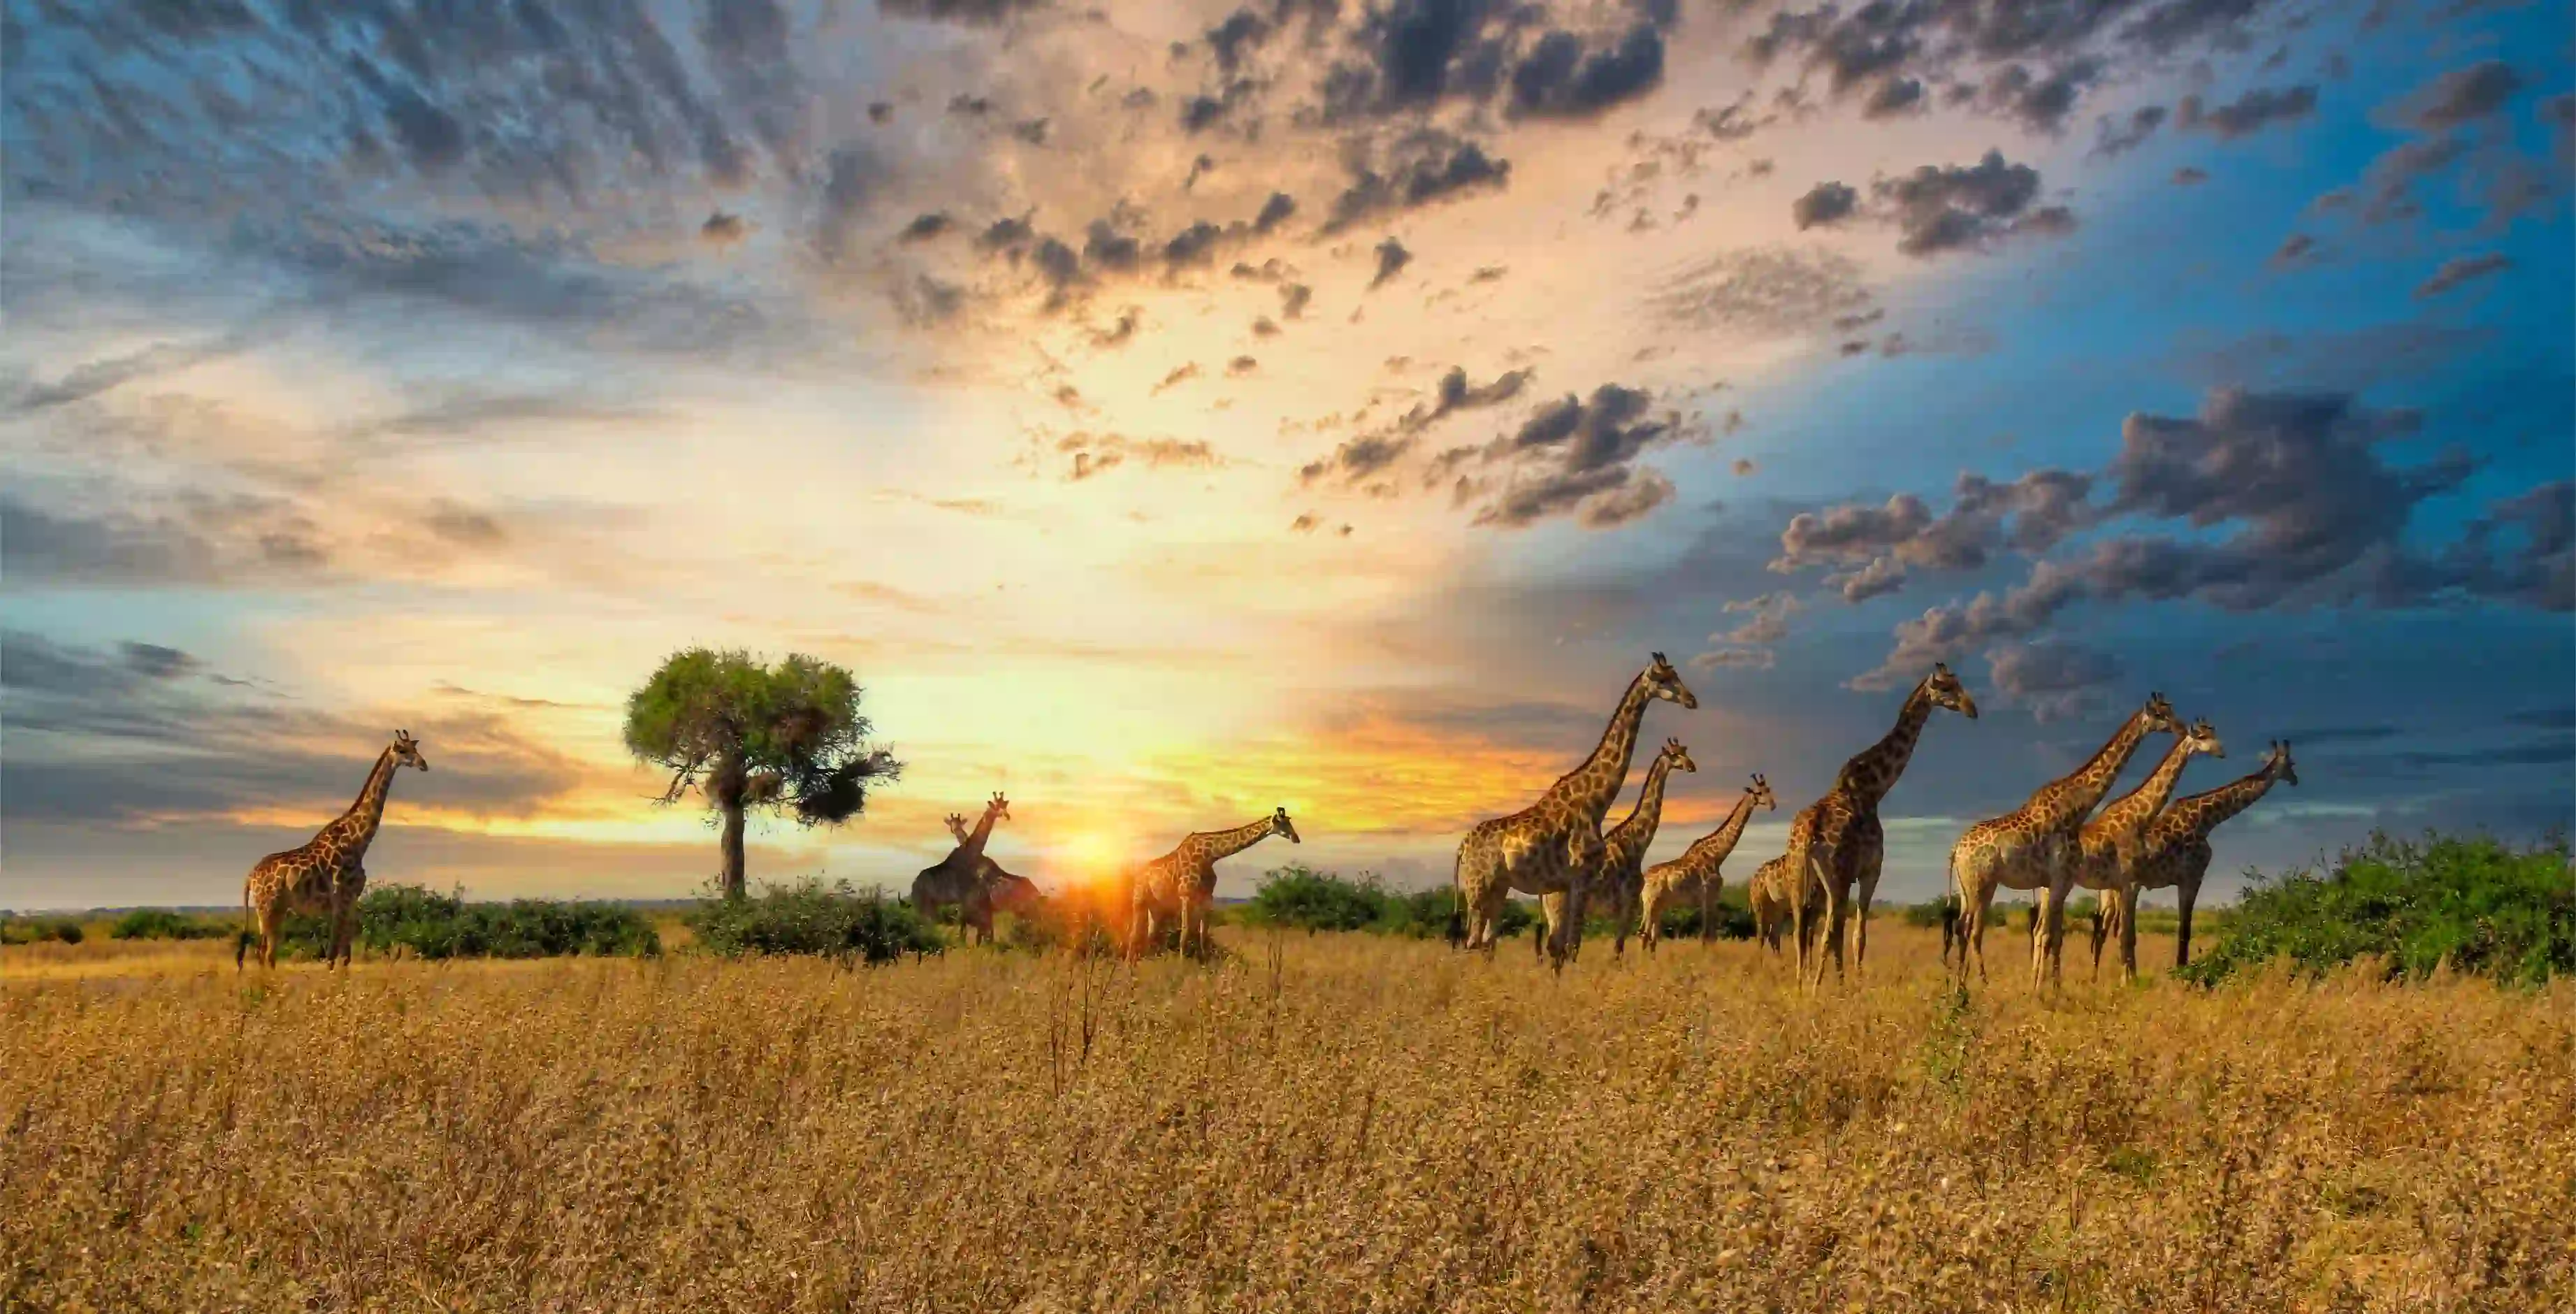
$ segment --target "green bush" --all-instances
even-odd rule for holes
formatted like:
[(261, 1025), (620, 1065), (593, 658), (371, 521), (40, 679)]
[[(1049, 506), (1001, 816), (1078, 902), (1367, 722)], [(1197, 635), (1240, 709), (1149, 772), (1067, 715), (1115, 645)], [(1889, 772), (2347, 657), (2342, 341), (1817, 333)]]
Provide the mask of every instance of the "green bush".
[(2420, 845), (2375, 832), (2365, 844), (2347, 849), (2324, 876), (2297, 870), (2269, 880), (2256, 875), (2213, 951), (2182, 970), (2186, 978), (2206, 984), (2283, 957), (2301, 974), (2316, 975), (2365, 955), (2380, 955), (2391, 978), (2424, 976), (2446, 962), (2454, 969), (2510, 983), (2540, 984), (2555, 974), (2576, 971), (2576, 889), (2563, 836), (2520, 850), (2488, 837), (2427, 836)]
[[(613, 903), (588, 901), (515, 900), (508, 903), (467, 903), (460, 892), (442, 895), (417, 886), (395, 884), (372, 887), (359, 900), (353, 943), (374, 955), (405, 954), (423, 959), (482, 958), (522, 959), (578, 955), (652, 957), (662, 952), (658, 932), (640, 911)], [(328, 917), (306, 914), (289, 917), (281, 929), (280, 955), (319, 959), (328, 950)]]
[(84, 932), (79, 922), (68, 918), (12, 918), (0, 922), (0, 944), (23, 945), (52, 942), (76, 945), (84, 940)]
[(1301, 863), (1291, 863), (1265, 873), (1253, 899), (1244, 908), (1244, 920), (1251, 925), (1296, 928), (1310, 932), (1359, 930), (1385, 919), (1391, 897), (1374, 874), (1365, 874), (1356, 881), (1317, 871)]
[(730, 958), (756, 954), (805, 954), (878, 964), (893, 961), (906, 954), (936, 954), (946, 946), (936, 930), (910, 906), (872, 891), (861, 895), (845, 880), (828, 887), (810, 878), (790, 886), (765, 885), (757, 896), (703, 901), (686, 919), (707, 952)]
[(120, 940), (192, 940), (221, 938), (233, 932), (231, 926), (159, 908), (138, 908), (123, 914), (109, 929), (110, 938)]
[[(1720, 889), (1713, 911), (1715, 936), (1720, 939), (1747, 940), (1754, 938), (1756, 926), (1744, 887), (1739, 883), (1730, 883)], [(1701, 913), (1696, 897), (1674, 901), (1667, 905), (1659, 919), (1661, 935), (1675, 939), (1697, 938), (1701, 932)]]
[[(1418, 939), (1445, 939), (1457, 904), (1454, 889), (1447, 886), (1412, 892), (1389, 891), (1375, 873), (1364, 872), (1354, 879), (1292, 863), (1265, 873), (1253, 899), (1241, 907), (1241, 920), (1250, 925), (1322, 930), (1353, 930)], [(1537, 922), (1537, 908), (1525, 901), (1507, 900), (1497, 926), (1498, 937), (1516, 936)]]

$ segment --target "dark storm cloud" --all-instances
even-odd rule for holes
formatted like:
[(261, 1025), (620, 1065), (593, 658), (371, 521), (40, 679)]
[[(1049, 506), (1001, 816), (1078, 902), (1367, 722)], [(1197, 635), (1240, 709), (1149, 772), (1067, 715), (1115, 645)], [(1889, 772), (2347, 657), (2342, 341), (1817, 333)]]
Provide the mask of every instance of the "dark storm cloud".
[[(1963, 482), (1959, 508), (1938, 519), (1902, 494), (1885, 508), (1845, 507), (1791, 520), (1779, 565), (1786, 570), (1888, 555), (1931, 569), (1975, 569), (1999, 541), (1999, 526), (1968, 514), (2011, 501), (2001, 491), (2054, 482), (2023, 548), (2037, 554), (2082, 528), (2137, 521), (2189, 526), (2190, 537), (2128, 531), (2094, 539), (2070, 555), (2039, 560), (2025, 583), (2003, 594), (1935, 608), (1897, 627), (1897, 648), (1871, 680), (1895, 679), (1929, 661), (1955, 659), (1989, 642), (2036, 634), (2076, 600), (2192, 600), (2230, 612), (2326, 605), (2405, 607), (2463, 594), (2558, 612), (2576, 609), (2576, 494), (2567, 480), (2547, 483), (2489, 505), (2448, 547), (2426, 554), (2407, 541), (2417, 506), (2461, 487), (2472, 464), (2456, 451), (2413, 466), (2391, 466), (2381, 456), (2381, 443), (2419, 431), (2422, 418), (2409, 411), (2370, 411), (2343, 395), (2260, 393), (2225, 387), (2209, 394), (2199, 415), (2187, 419), (2135, 413), (2123, 423), (2120, 452), (2097, 477), (2041, 470), (2012, 485)], [(2096, 486), (2111, 490), (2105, 501), (2082, 495)]]
[(2446, 261), (2422, 284), (2415, 289), (2416, 298), (2429, 298), (2512, 267), (2513, 260), (2499, 253), (2486, 253), (2480, 255), (2456, 257)]
[(1893, 590), (1905, 578), (1897, 566), (1946, 571), (1978, 570), (2005, 547), (2029, 556), (2044, 553), (2090, 522), (2096, 514), (2089, 504), (2091, 477), (2043, 469), (2002, 485), (1972, 473), (1959, 476), (1952, 509), (1936, 518), (1920, 497), (1899, 493), (1879, 508), (1852, 504), (1794, 516), (1781, 536), (1781, 552), (1769, 568), (1786, 573), (1821, 565), (1862, 570), (1841, 585), (1853, 601)]
[(2185, 96), (2178, 107), (2177, 126), (2184, 130), (2207, 131), (2223, 139), (2234, 139), (2253, 134), (2272, 126), (2304, 119), (2313, 114), (2317, 101), (2317, 89), (2313, 84), (2286, 88), (2262, 88), (2249, 91), (2235, 101), (2207, 109), (2198, 95)]
[(1328, 236), (1380, 215), (1432, 205), (1480, 193), (1498, 191), (1508, 186), (1510, 163), (1490, 156), (1480, 144), (1437, 131), (1427, 130), (1402, 137), (1388, 148), (1383, 170), (1353, 158), (1350, 185), (1334, 199), (1321, 230)]
[[(1648, 95), (1663, 82), (1666, 31), (1678, 17), (1674, 5), (1647, 3), (1597, 29), (1556, 28), (1547, 9), (1488, 0), (1398, 0), (1385, 8), (1370, 8), (1342, 36), (1342, 51), (1320, 79), (1320, 102), (1312, 115), (1327, 126), (1419, 113), (1451, 102), (1498, 107), (1506, 114), (1529, 117), (1586, 118)], [(1218, 57), (1239, 61), (1245, 42), (1238, 41)], [(1250, 37), (1248, 25), (1234, 30)]]

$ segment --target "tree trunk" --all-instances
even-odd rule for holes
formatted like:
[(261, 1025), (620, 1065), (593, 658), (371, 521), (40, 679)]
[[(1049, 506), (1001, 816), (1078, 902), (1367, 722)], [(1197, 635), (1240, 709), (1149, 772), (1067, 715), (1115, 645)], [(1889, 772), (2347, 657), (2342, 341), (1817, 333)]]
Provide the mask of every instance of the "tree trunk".
[(739, 900), (745, 897), (746, 887), (744, 844), (744, 808), (739, 795), (719, 799), (718, 805), (722, 813), (721, 845), (722, 859), (721, 882), (723, 897), (728, 900)]

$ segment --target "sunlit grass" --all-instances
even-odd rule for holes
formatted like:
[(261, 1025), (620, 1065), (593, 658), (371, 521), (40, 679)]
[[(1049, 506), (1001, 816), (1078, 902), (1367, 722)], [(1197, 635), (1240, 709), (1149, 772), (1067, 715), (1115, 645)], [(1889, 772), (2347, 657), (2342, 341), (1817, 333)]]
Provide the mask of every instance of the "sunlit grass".
[[(1492, 963), (1389, 937), (1229, 932), (1225, 966), (1118, 965), (982, 951), (870, 971), (804, 961), (363, 962), (343, 978), (307, 966), (235, 977), (227, 945), (6, 950), (0, 976), (0, 1309), (1845, 1309), (2548, 1309), (2576, 1298), (2576, 987), (2515, 994), (2452, 978), (2401, 988), (2347, 973), (2307, 987), (2270, 975), (2208, 993), (2155, 979), (2135, 989), (2085, 985), (2080, 961), (2056, 1002), (2004, 981), (1958, 1004), (1941, 982), (1934, 934), (1879, 924), (1869, 985), (1802, 999), (1779, 963), (1746, 943), (1669, 945), (1651, 961), (1595, 945), (1558, 981), (1507, 945)], [(85, 957), (119, 980), (61, 978)]]

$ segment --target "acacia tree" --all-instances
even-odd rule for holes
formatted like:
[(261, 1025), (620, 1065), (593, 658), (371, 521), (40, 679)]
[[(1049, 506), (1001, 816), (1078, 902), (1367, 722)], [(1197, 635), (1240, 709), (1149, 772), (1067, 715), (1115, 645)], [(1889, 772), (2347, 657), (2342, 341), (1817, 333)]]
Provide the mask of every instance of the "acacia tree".
[(671, 804), (696, 786), (721, 820), (722, 894), (739, 899), (745, 890), (744, 819), (747, 809), (766, 807), (791, 814), (801, 825), (837, 824), (863, 812), (868, 788), (898, 779), (902, 765), (889, 752), (865, 743), (873, 727), (860, 711), (862, 691), (848, 670), (796, 653), (770, 668), (743, 652), (695, 648), (672, 655), (628, 701), (624, 743), (639, 760), (673, 772), (660, 802)]

